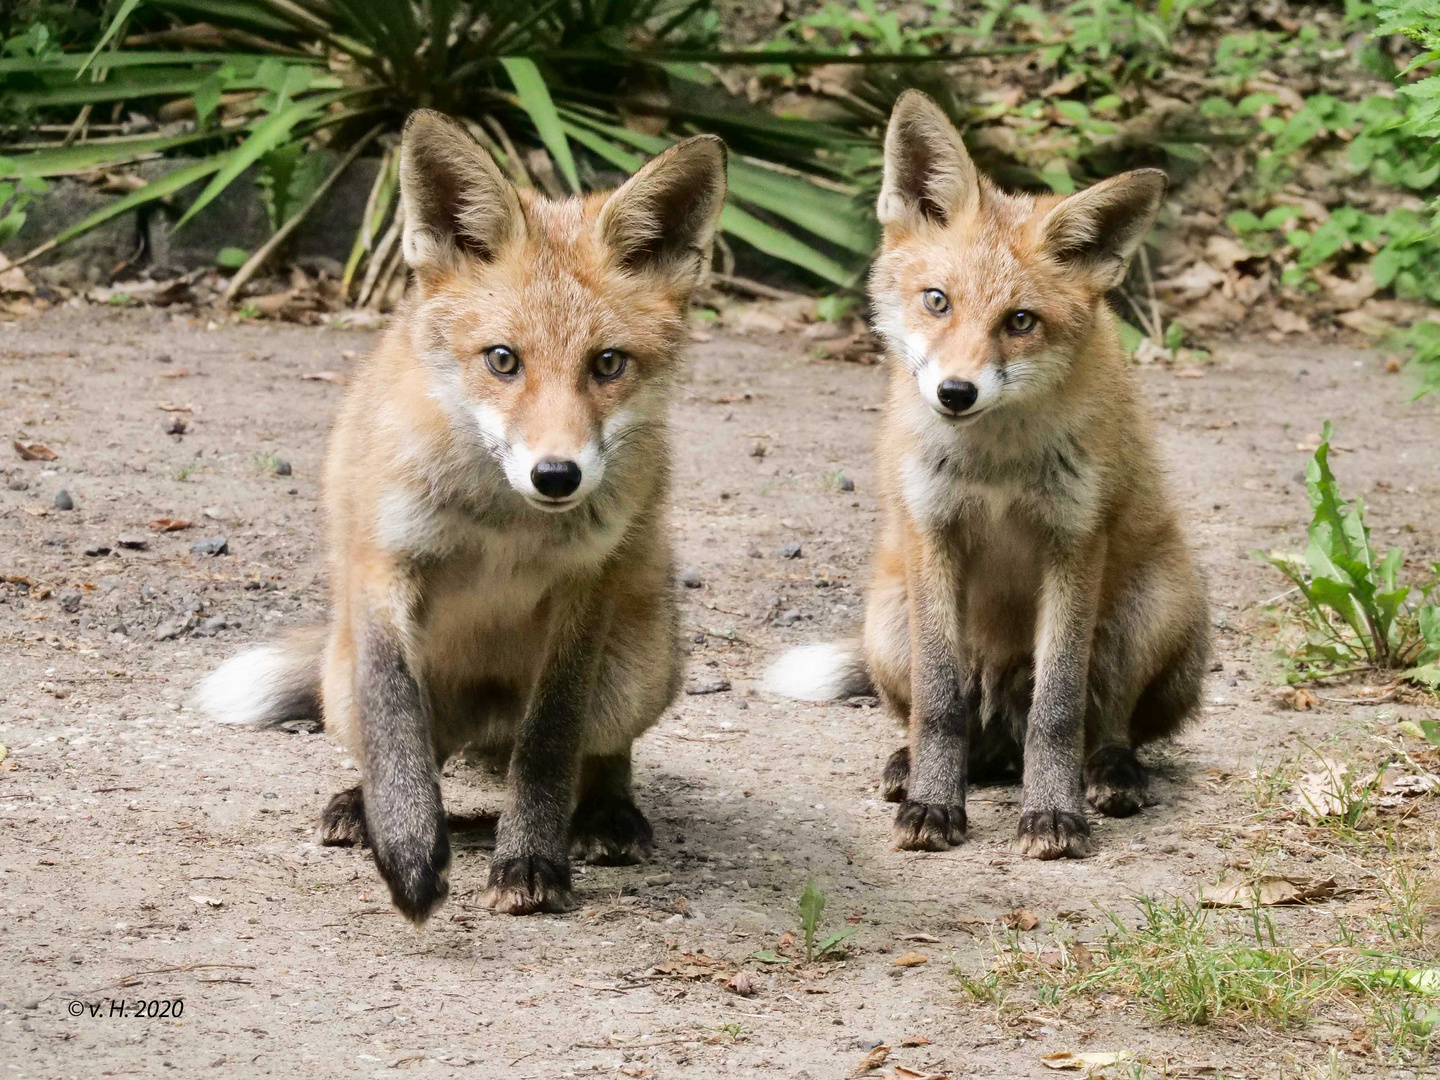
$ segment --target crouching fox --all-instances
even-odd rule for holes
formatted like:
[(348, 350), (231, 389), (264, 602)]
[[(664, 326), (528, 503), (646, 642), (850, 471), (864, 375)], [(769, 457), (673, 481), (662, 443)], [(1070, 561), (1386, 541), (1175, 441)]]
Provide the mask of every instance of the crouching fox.
[(888, 127), (879, 211), (884, 240), (870, 279), (874, 324), (887, 345), (888, 395), (877, 441), (882, 519), (862, 643), (806, 646), (783, 657), (768, 676), (773, 690), (817, 701), (876, 688), (890, 712), (909, 725), (909, 745), (893, 754), (883, 776), (885, 796), (900, 803), (893, 830), (900, 849), (943, 850), (965, 838), (967, 780), (1018, 771), (1024, 776), (1017, 849), (1035, 858), (1080, 857), (1092, 851), (1086, 803), (1108, 815), (1133, 814), (1142, 804), (1146, 779), (1134, 747), (1175, 732), (1195, 709), (1207, 663), (1209, 622), (1204, 588), (1167, 497), (1149, 428), (1106, 300), (1158, 212), (1165, 184), (1158, 170), (1128, 172), (1067, 197), (1006, 194), (979, 175), (946, 115), (925, 95), (912, 91), (898, 101)]
[(319, 824), (323, 843), (367, 842), (399, 912), (421, 925), (447, 896), (450, 849), (437, 769), (465, 745), (509, 759), (509, 794), (498, 827), (485, 902), (498, 911), (520, 914), (571, 907), (571, 852), (597, 862), (636, 862), (652, 849), (652, 829), (631, 795), (631, 746), (676, 696), (681, 666), (666, 517), (669, 468), (665, 413), (687, 329), (688, 301), (707, 263), (725, 192), (725, 149), (717, 137), (695, 137), (660, 154), (615, 192), (561, 202), (510, 186), (491, 158), (460, 129), (434, 112), (419, 111), (404, 128), (400, 169), (403, 255), (413, 275), (412, 293), (347, 391), (326, 455), (325, 489), (333, 602), (329, 628), (240, 653), (202, 682), (198, 703), (218, 722), (263, 725), (319, 713), (360, 762), (361, 785), (333, 797)]

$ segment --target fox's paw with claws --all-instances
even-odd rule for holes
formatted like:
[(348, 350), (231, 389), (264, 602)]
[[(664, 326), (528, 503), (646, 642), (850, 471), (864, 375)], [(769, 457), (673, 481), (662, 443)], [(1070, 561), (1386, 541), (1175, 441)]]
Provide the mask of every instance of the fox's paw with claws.
[(914, 801), (904, 801), (897, 811), (894, 824), (894, 835), (896, 847), (901, 850), (926, 851), (943, 851), (964, 841), (967, 821), (965, 808), (961, 805), (928, 804)]
[(1095, 851), (1090, 836), (1090, 825), (1083, 815), (1065, 810), (1022, 811), (1017, 831), (1016, 851), (1025, 856), (1043, 860), (1063, 858), (1086, 858)]
[(1125, 817), (1138, 813), (1145, 801), (1147, 781), (1145, 770), (1132, 748), (1122, 746), (1106, 746), (1096, 751), (1087, 762), (1084, 771), (1087, 801), (1099, 813), (1114, 817)]
[(618, 795), (605, 795), (587, 799), (578, 806), (573, 815), (571, 830), (571, 855), (597, 865), (627, 865), (645, 861), (653, 851), (653, 828), (639, 808), (629, 799)]
[(910, 770), (910, 754), (908, 746), (903, 746), (890, 755), (885, 765), (882, 776), (881, 793), (883, 799), (888, 802), (900, 803), (905, 802)]
[(486, 906), (500, 913), (523, 915), (539, 912), (561, 913), (575, 906), (569, 866), (538, 855), (527, 855), (504, 859), (497, 859), (491, 864), (487, 890), (482, 900)]

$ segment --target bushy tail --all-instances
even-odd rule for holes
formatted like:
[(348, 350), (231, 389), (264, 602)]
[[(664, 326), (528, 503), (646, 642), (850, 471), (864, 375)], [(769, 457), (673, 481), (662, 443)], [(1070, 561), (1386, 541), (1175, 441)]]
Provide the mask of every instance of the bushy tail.
[(288, 721), (320, 718), (322, 666), (327, 632), (323, 626), (295, 632), (280, 641), (249, 648), (228, 660), (201, 681), (196, 691), (196, 705), (214, 722), (230, 725), (255, 726), (274, 726)]
[(786, 652), (768, 669), (764, 681), (764, 689), (776, 694), (800, 700), (815, 701), (837, 700), (874, 693), (873, 685), (866, 668), (860, 642), (851, 640), (837, 643), (814, 644), (797, 647)]

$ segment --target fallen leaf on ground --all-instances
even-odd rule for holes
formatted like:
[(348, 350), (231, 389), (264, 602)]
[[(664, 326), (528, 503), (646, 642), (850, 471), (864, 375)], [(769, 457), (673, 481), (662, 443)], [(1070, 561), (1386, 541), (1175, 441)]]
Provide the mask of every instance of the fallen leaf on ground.
[(193, 895), (189, 898), (194, 902), (198, 904), (214, 907), (219, 907), (223, 905), (222, 900), (202, 895)]
[(1405, 775), (1386, 780), (1383, 787), (1383, 794), (1374, 800), (1373, 805), (1379, 809), (1392, 809), (1406, 804), (1409, 800), (1428, 794), (1440, 794), (1440, 776), (1426, 774), (1422, 775)]
[(1028, 931), (1036, 929), (1041, 922), (1032, 910), (1021, 908), (1013, 911), (1004, 917), (1004, 923), (1007, 928), (1022, 931)]
[(1043, 1055), (1040, 1060), (1048, 1068), (1056, 1070), (1079, 1070), (1119, 1064), (1133, 1058), (1133, 1052), (1126, 1050), (1103, 1052), (1088, 1052), (1058, 1051)]
[(875, 1069), (885, 1061), (889, 1054), (891, 1048), (886, 1045), (880, 1045), (871, 1050), (858, 1064), (851, 1075), (858, 1076)]
[(24, 511), (28, 514), (37, 517), (43, 517), (48, 515), (49, 511), (47, 507), (33, 506), (25, 506)]
[(729, 979), (726, 985), (727, 989), (741, 997), (749, 997), (754, 995), (756, 991), (748, 973), (740, 971)]
[(1253, 881), (1224, 879), (1216, 885), (1201, 886), (1200, 903), (1205, 907), (1246, 907), (1297, 904), (1328, 899), (1334, 895), (1338, 887), (1334, 877), (1321, 880), (1297, 879), (1274, 875), (1267, 875)]
[(1198, 368), (1192, 367), (1177, 369), (1173, 374), (1175, 378), (1184, 379), (1198, 379), (1206, 377), (1204, 371)]
[(1276, 695), (1278, 702), (1297, 711), (1305, 711), (1319, 704), (1319, 697), (1308, 689), (1300, 688), (1290, 688), (1282, 690)]
[(886, 1080), (948, 1080), (948, 1075), (941, 1073), (924, 1073), (902, 1066), (896, 1066), (890, 1073), (886, 1074)]
[(186, 377), (192, 375), (191, 369), (185, 368), (179, 368), (174, 370), (159, 373), (157, 377), (168, 379), (172, 379)]
[(913, 933), (911, 934), (901, 935), (900, 939), (905, 941), (940, 944), (940, 939), (931, 935), (922, 933)]
[(150, 529), (159, 532), (171, 532), (180, 531), (191, 528), (193, 523), (189, 520), (168, 518), (157, 518), (148, 523)]
[(930, 1045), (931, 1040), (924, 1036), (914, 1036), (903, 1039), (900, 1045), (906, 1048)]
[(1440, 968), (1419, 969), (1415, 968), (1395, 968), (1383, 970), (1379, 974), (1379, 978), (1394, 985), (1402, 986), (1412, 992), (1427, 995), (1440, 995)]
[(922, 965), (928, 962), (927, 956), (914, 950), (907, 950), (905, 953), (895, 959), (893, 963), (898, 967), (912, 967)]
[(1350, 771), (1348, 763), (1321, 759), (1322, 769), (1303, 775), (1297, 782), (1294, 789), (1297, 801), (1306, 814), (1315, 819), (1338, 816), (1344, 813), (1349, 801), (1346, 797), (1348, 790), (1347, 778)]
[(193, 411), (193, 406), (190, 404), (179, 404), (172, 402), (166, 401), (157, 403), (157, 408), (163, 411), (170, 412), (184, 412), (188, 413)]
[(48, 447), (38, 442), (23, 442), (19, 440), (12, 440), (12, 445), (21, 458), (25, 460), (35, 460), (52, 461), (57, 459), (58, 455)]
[(342, 373), (330, 370), (326, 370), (302, 375), (302, 379), (310, 381), (319, 381), (331, 383), (340, 386), (345, 386), (348, 378)]

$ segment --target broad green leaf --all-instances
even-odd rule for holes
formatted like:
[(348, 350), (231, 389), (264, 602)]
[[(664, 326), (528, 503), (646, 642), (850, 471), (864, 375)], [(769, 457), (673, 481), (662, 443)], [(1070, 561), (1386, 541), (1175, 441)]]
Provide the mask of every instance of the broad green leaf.
[(763, 222), (728, 202), (722, 211), (720, 223), (722, 229), (766, 254), (794, 264), (834, 284), (848, 287), (856, 283), (860, 270), (850, 270), (792, 236)]
[(826, 897), (812, 882), (808, 882), (798, 902), (798, 908), (802, 928), (809, 934), (813, 934), (820, 925), (826, 905)]
[(250, 254), (247, 250), (238, 247), (228, 246), (221, 249), (216, 256), (216, 264), (223, 268), (234, 269), (238, 268), (246, 262)]
[(556, 162), (572, 191), (578, 193), (581, 189), (578, 173), (565, 133), (564, 127), (544, 79), (534, 61), (524, 57), (505, 57), (500, 60), (515, 87), (518, 102), (529, 116), (543, 142)]
[(846, 927), (846, 928), (834, 931), (824, 937), (815, 947), (815, 956), (823, 956), (857, 932), (858, 927)]
[(751, 954), (748, 958), (765, 964), (788, 964), (792, 962), (789, 958), (784, 957), (777, 954), (772, 950), (764, 949)]
[(0, 218), (0, 244), (4, 244), (17, 235), (26, 220), (27, 216), (23, 210), (15, 209)]
[(23, 179), (58, 175), (97, 167), (123, 164), (154, 153), (202, 140), (214, 138), (215, 132), (193, 132), (180, 135), (96, 140), (56, 149), (37, 151), (7, 159), (0, 158), (0, 177)]
[(275, 148), (289, 136), (296, 124), (314, 116), (340, 97), (339, 92), (311, 96), (300, 102), (291, 103), (254, 126), (249, 137), (234, 150), (226, 154), (224, 163), (204, 190), (187, 209), (175, 226), (176, 231), (182, 227), (226, 188), (235, 178), (264, 154)]

